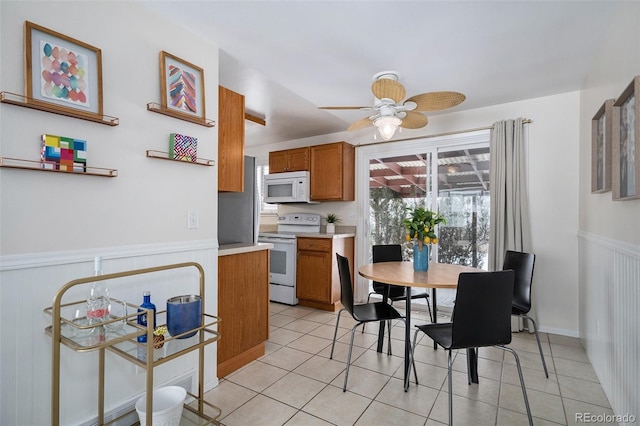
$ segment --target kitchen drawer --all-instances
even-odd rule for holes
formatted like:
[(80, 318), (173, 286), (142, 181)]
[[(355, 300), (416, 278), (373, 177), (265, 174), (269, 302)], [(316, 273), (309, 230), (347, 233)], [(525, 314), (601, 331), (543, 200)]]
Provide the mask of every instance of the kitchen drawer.
[(332, 239), (326, 238), (297, 238), (297, 250), (321, 251), (326, 252), (331, 252), (332, 248)]

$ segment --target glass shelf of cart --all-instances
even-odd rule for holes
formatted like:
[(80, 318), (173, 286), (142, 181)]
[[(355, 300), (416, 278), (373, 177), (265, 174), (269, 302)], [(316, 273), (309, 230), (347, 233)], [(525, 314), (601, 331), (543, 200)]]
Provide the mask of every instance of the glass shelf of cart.
[[(197, 396), (187, 391), (187, 400), (193, 398), (193, 401), (184, 404), (183, 409), (182, 416), (180, 420), (180, 426), (193, 426), (222, 425), (218, 419), (222, 415), (222, 410), (203, 399), (202, 404), (203, 412), (198, 412), (198, 404), (199, 400)], [(117, 417), (111, 420), (111, 422), (106, 425), (114, 424), (118, 424), (119, 420), (127, 417), (132, 414), (136, 413), (137, 416), (136, 409), (132, 409), (122, 413)]]
[[(108, 320), (98, 324), (90, 324), (86, 316), (80, 314), (86, 310), (86, 301), (77, 301), (62, 305), (60, 311), (60, 338), (62, 344), (78, 352), (88, 352), (109, 346), (126, 340), (135, 339), (139, 336), (147, 333), (147, 328), (136, 323), (139, 306), (112, 298), (112, 302), (124, 303), (132, 313), (122, 317), (111, 316)], [(44, 329), (49, 336), (53, 334), (53, 324)], [(52, 306), (43, 310), (47, 314), (52, 315)]]
[(221, 416), (222, 412), (219, 408), (203, 400), (203, 413), (200, 413), (197, 408), (198, 401), (196, 396), (190, 393), (187, 395), (197, 399), (189, 404), (185, 404), (180, 425), (181, 426), (193, 425), (195, 426), (216, 425), (220, 425), (220, 423), (217, 419)]
[[(219, 322), (219, 318), (208, 314), (204, 314), (205, 322), (202, 326), (186, 332), (182, 335), (187, 335), (193, 332), (197, 333), (193, 336), (184, 338), (184, 337), (166, 335), (161, 347), (156, 347), (160, 344), (154, 344), (153, 355), (153, 365), (159, 365), (197, 349), (217, 341), (219, 337), (219, 333), (211, 328)], [(135, 339), (129, 339), (121, 341), (109, 346), (108, 349), (142, 368), (146, 368), (147, 356), (147, 343), (139, 342)], [(164, 311), (159, 311), (158, 316), (166, 312)]]

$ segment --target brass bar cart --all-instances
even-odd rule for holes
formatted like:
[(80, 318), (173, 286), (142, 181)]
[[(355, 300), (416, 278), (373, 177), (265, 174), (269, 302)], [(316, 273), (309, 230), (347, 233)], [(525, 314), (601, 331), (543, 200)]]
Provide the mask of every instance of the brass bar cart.
[[(110, 351), (146, 370), (146, 405), (147, 409), (146, 426), (152, 426), (153, 398), (153, 369), (157, 366), (196, 350), (199, 352), (198, 385), (198, 394), (186, 393), (197, 402), (197, 409), (192, 407), (192, 403), (185, 403), (180, 425), (219, 425), (220, 409), (204, 401), (204, 347), (219, 340), (219, 332), (215, 328), (220, 318), (204, 313), (205, 289), (204, 269), (197, 262), (187, 262), (82, 278), (70, 281), (60, 288), (54, 298), (52, 306), (43, 310), (52, 317), (52, 324), (45, 328), (45, 332), (52, 337), (52, 378), (51, 401), (51, 424), (56, 426), (60, 425), (60, 353), (62, 345), (76, 352), (98, 351), (99, 376), (98, 381), (98, 425), (109, 425), (130, 414), (134, 409), (106, 422), (104, 413), (105, 351)], [(86, 300), (63, 303), (64, 296), (71, 288), (99, 281), (109, 280), (111, 288), (118, 279), (181, 268), (196, 268), (199, 273), (199, 289), (203, 310), (201, 326), (177, 336), (165, 337), (163, 349), (154, 349), (152, 322), (146, 327), (137, 324), (138, 308), (151, 315), (152, 312), (134, 304), (125, 303), (131, 313), (120, 317), (111, 316), (98, 326), (85, 324), (82, 318), (75, 318), (70, 313), (83, 308)], [(119, 332), (95, 332), (97, 327), (106, 327), (113, 323), (122, 325)], [(147, 334), (147, 340), (144, 344), (137, 341), (137, 337)], [(195, 331), (194, 337), (180, 338)], [(158, 315), (167, 311), (158, 311)]]

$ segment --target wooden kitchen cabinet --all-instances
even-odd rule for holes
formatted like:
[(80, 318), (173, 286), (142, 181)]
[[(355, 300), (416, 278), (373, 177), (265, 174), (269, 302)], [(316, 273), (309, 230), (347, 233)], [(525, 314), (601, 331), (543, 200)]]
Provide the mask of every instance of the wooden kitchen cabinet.
[(314, 201), (354, 201), (355, 197), (355, 150), (354, 146), (345, 142), (336, 142), (336, 143), (314, 146), (310, 148), (311, 165), (310, 170), (310, 198)]
[(279, 151), (274, 151), (269, 153), (269, 173), (276, 173), (298, 171), (308, 171), (310, 166), (310, 150), (308, 146), (303, 148), (298, 148)]
[(245, 135), (245, 103), (244, 96), (219, 85), (219, 107), (218, 130), (218, 192), (244, 192), (244, 157)]
[(244, 253), (219, 256), (218, 261), (218, 316), (222, 319), (219, 324), (220, 339), (218, 343), (217, 354), (217, 370), (219, 379), (265, 354), (265, 342), (269, 337), (269, 249)]
[(348, 258), (351, 267), (352, 283), (353, 281), (353, 268), (354, 238), (335, 236), (331, 238), (297, 237), (296, 292), (300, 305), (331, 311), (337, 310), (341, 307), (340, 300), (340, 282), (335, 252)]

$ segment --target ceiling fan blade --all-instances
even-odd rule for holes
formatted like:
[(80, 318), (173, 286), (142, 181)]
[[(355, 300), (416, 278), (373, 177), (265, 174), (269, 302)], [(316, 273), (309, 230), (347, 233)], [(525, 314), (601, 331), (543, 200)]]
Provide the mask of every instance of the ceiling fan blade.
[(370, 110), (373, 108), (369, 106), (327, 106), (325, 107), (318, 107), (318, 109), (335, 110)]
[(404, 128), (413, 129), (418, 129), (423, 127), (428, 124), (428, 118), (421, 113), (412, 111), (407, 111), (405, 116), (402, 120), (400, 126)]
[(414, 111), (437, 111), (451, 108), (460, 104), (466, 99), (465, 95), (461, 93), (448, 91), (442, 91), (440, 92), (433, 92), (416, 95), (409, 98), (406, 102), (415, 102), (417, 105)]
[(348, 131), (353, 131), (361, 129), (370, 125), (372, 125), (373, 122), (368, 118), (370, 117), (366, 117), (355, 122), (349, 126)]
[(398, 81), (386, 78), (382, 78), (373, 82), (371, 89), (373, 93), (376, 98), (381, 99), (387, 98), (392, 100), (396, 103), (401, 101), (406, 95), (406, 91), (403, 85), (400, 83)]

